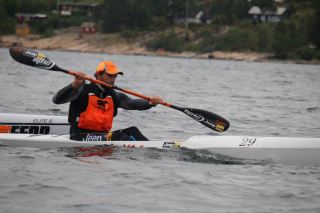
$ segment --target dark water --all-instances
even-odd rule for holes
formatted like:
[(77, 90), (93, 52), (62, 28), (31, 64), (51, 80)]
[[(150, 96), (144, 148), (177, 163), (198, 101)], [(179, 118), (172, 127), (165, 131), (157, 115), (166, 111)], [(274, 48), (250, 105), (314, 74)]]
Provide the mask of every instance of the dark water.
[[(237, 161), (201, 151), (195, 152), (184, 150), (177, 152), (148, 149), (115, 150), (103, 156), (79, 157), (77, 150), (43, 150), (27, 148), (14, 148), (0, 147), (0, 212), (243, 212), (320, 212), (320, 166), (293, 166), (253, 162)], [(131, 56), (61, 52), (44, 52), (61, 67), (84, 71), (90, 75), (101, 60), (111, 60), (117, 63), (125, 74), (117, 79), (117, 85), (148, 95), (160, 95), (173, 104), (207, 110), (219, 114), (230, 121), (232, 127), (222, 135), (284, 136), (303, 137), (320, 137), (320, 71), (319, 66), (276, 63), (265, 63)], [(61, 115), (67, 115), (68, 105), (55, 105), (50, 101), (56, 91), (71, 81), (72, 77), (61, 73), (37, 69), (16, 63), (9, 56), (7, 49), (0, 49), (0, 112)], [(161, 139), (174, 138), (183, 140), (195, 134), (222, 134), (213, 132), (179, 112), (162, 106), (146, 111), (120, 111), (115, 121), (115, 129), (134, 125), (139, 127), (150, 139)]]

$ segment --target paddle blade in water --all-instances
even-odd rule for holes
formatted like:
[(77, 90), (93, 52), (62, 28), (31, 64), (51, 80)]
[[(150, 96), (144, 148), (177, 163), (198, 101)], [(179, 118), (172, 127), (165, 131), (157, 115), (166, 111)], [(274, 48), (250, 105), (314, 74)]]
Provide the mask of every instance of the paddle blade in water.
[(223, 132), (227, 130), (229, 128), (230, 124), (227, 120), (218, 115), (214, 114), (214, 113), (199, 109), (187, 108), (180, 108), (179, 110), (195, 120), (208, 127), (209, 128), (219, 132)]
[(56, 64), (49, 59), (42, 53), (32, 50), (19, 47), (11, 47), (9, 51), (12, 58), (17, 61), (23, 64), (39, 68), (44, 69), (51, 70), (62, 71), (56, 65)]

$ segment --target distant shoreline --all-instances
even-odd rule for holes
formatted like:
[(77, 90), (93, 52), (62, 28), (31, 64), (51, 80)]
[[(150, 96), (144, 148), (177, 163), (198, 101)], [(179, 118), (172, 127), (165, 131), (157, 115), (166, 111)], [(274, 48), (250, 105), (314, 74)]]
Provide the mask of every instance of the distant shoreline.
[(113, 54), (132, 55), (155, 56), (181, 58), (214, 59), (221, 60), (247, 61), (260, 62), (274, 62), (319, 65), (320, 61), (315, 60), (311, 61), (297, 60), (280, 60), (272, 59), (270, 54), (251, 52), (230, 52), (214, 51), (210, 53), (199, 54), (194, 52), (185, 52), (179, 53), (169, 52), (164, 50), (152, 51), (147, 50), (140, 41), (127, 41), (115, 34), (104, 34), (100, 33), (92, 34), (82, 34), (76, 31), (66, 31), (62, 33), (57, 33), (50, 37), (42, 37), (38, 35), (30, 35), (25, 37), (21, 37), (14, 35), (8, 35), (0, 36), (0, 47), (4, 47), (8, 48), (14, 46), (21, 46), (33, 49), (52, 50), (56, 50), (78, 52), (104, 53)]

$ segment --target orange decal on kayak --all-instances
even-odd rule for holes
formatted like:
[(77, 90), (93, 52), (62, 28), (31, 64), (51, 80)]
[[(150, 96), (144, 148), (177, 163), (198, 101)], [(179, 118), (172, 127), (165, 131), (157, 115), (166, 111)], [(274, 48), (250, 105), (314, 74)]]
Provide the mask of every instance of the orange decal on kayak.
[(10, 133), (11, 131), (11, 126), (7, 125), (0, 125), (0, 133)]

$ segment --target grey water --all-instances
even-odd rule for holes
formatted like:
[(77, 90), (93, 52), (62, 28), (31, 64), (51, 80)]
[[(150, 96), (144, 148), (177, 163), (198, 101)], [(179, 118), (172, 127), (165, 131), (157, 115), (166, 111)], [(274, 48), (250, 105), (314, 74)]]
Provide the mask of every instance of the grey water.
[[(307, 165), (287, 165), (228, 160), (217, 155), (204, 152), (178, 151), (164, 151), (152, 149), (114, 149), (112, 153), (101, 156), (85, 157), (70, 149), (48, 149), (0, 147), (0, 212), (194, 212), (244, 212), (248, 213), (263, 212), (320, 212), (320, 167)], [(93, 74), (95, 67), (101, 60), (110, 60), (116, 63), (126, 75), (117, 77), (116, 85), (150, 96), (161, 96), (168, 102), (176, 105), (207, 110), (225, 117), (231, 124), (230, 129), (222, 134), (214, 132), (178, 111), (160, 105), (147, 111), (130, 111), (120, 110), (114, 122), (114, 129), (137, 125), (149, 139), (175, 139), (184, 140), (195, 134), (269, 136), (320, 137), (320, 66), (275, 62), (254, 62), (156, 57), (51, 51), (43, 51), (47, 56), (61, 67), (72, 70), (83, 71), (89, 75)], [(54, 105), (51, 100), (55, 92), (72, 81), (73, 77), (62, 73), (38, 69), (19, 64), (11, 59), (7, 49), (1, 48), (0, 53), (0, 112), (54, 115), (67, 115), (68, 105)]]

